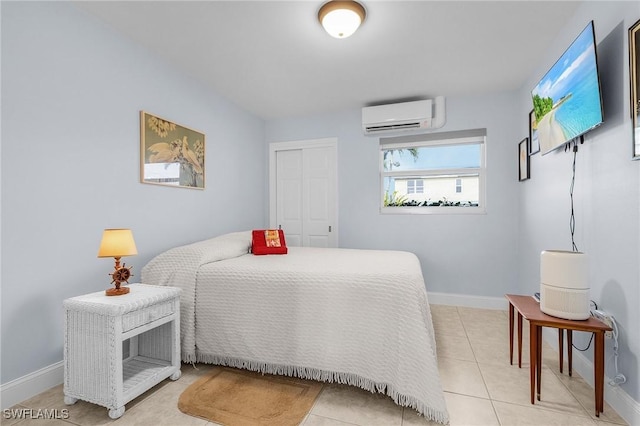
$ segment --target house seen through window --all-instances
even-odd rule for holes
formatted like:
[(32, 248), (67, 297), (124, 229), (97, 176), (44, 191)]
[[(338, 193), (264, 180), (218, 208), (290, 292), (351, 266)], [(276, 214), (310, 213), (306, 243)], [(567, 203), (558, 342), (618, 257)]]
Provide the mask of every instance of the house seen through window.
[(381, 138), (380, 143), (381, 173), (381, 213), (481, 213), (485, 211), (485, 129), (387, 138)]

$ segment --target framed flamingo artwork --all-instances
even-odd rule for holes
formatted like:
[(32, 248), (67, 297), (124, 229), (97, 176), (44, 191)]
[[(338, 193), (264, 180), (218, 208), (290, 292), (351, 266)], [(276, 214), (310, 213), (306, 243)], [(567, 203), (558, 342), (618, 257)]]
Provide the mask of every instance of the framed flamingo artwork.
[(205, 189), (205, 134), (177, 124), (173, 122), (144, 111), (140, 111), (141, 141), (141, 182), (159, 185), (198, 189)]

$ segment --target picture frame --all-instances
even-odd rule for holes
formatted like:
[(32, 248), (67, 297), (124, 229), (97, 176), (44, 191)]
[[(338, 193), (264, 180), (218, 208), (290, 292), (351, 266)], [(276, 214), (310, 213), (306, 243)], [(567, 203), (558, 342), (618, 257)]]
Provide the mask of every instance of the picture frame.
[(141, 154), (140, 179), (142, 183), (194, 189), (205, 189), (205, 134), (144, 111), (140, 111), (140, 119), (141, 139), (140, 146)]
[(529, 142), (528, 146), (529, 156), (540, 152), (540, 145), (538, 137), (537, 120), (533, 109), (529, 114)]
[(523, 181), (530, 178), (530, 168), (528, 148), (528, 144), (529, 138), (524, 138), (518, 145), (518, 160), (519, 164), (518, 171), (519, 181)]
[(631, 99), (630, 108), (632, 128), (632, 158), (635, 160), (640, 160), (640, 122), (639, 118), (640, 112), (640, 55), (637, 50), (640, 49), (640, 19), (635, 24), (630, 27), (628, 32), (629, 40), (630, 91)]

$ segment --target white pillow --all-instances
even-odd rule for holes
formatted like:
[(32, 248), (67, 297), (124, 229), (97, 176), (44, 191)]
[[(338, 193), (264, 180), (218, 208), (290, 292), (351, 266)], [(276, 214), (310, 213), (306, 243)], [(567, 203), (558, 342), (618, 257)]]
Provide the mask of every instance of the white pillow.
[(225, 234), (195, 244), (203, 246), (207, 248), (206, 261), (213, 262), (238, 257), (250, 252), (252, 237), (251, 231), (240, 231), (242, 232), (237, 232)]

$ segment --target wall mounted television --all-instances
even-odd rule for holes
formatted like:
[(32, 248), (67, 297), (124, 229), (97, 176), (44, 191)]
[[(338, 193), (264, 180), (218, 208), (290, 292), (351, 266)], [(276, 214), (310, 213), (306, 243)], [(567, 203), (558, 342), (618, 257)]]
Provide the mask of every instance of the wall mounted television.
[(531, 92), (536, 119), (541, 154), (546, 154), (562, 146), (566, 143), (602, 124), (604, 118), (603, 113), (600, 82), (597, 64), (594, 25), (592, 20), (572, 43), (554, 65), (544, 76)]

